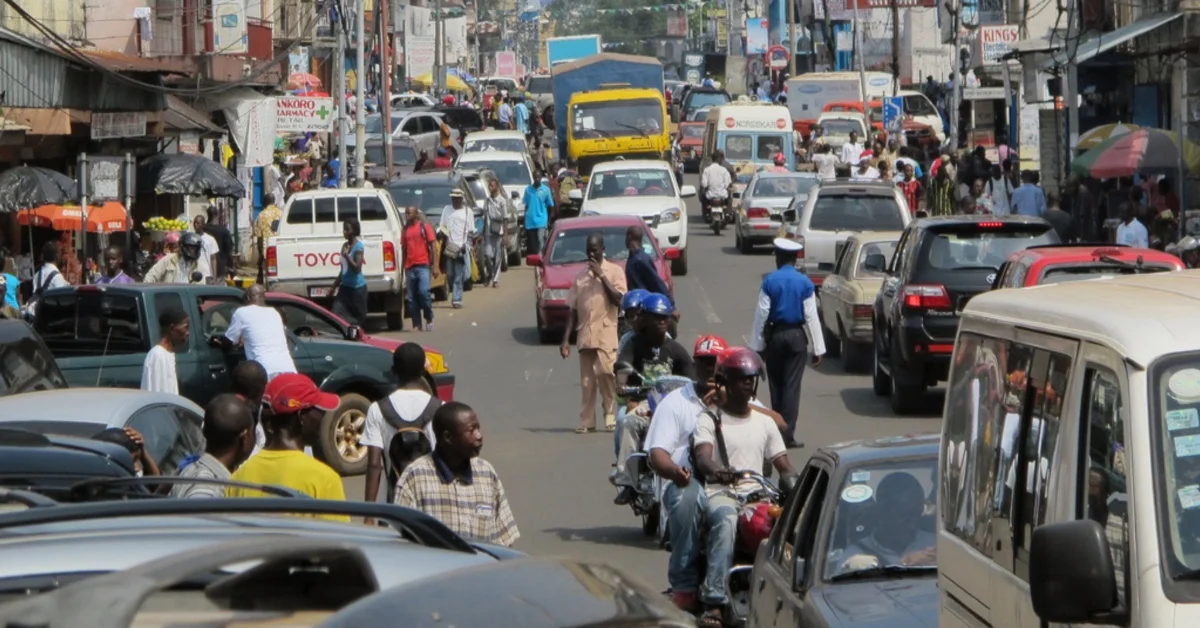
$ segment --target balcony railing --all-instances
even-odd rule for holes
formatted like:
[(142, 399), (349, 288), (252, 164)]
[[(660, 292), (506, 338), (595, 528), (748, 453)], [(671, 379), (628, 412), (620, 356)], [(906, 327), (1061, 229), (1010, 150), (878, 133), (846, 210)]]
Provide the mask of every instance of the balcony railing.
[[(152, 23), (152, 36), (150, 40), (142, 40), (139, 36), (139, 45), (141, 54), (148, 57), (177, 56), (184, 54), (183, 35), (178, 23), (171, 19), (155, 19)], [(137, 20), (133, 20), (134, 28), (138, 28)]]
[(251, 18), (247, 18), (247, 49), (245, 53), (216, 50), (214, 46), (212, 22), (208, 20), (204, 22), (204, 52), (208, 54), (229, 54), (248, 57), (252, 59), (265, 60), (273, 58), (274, 54), (273, 27), (272, 22)]

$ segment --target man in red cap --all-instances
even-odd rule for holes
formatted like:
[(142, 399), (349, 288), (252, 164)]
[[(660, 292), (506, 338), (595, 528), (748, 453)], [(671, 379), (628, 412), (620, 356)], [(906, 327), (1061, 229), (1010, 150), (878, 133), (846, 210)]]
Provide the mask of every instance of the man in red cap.
[[(305, 374), (285, 373), (277, 376), (269, 382), (263, 395), (264, 410), (262, 420), (267, 439), (264, 448), (245, 463), (233, 474), (233, 481), (288, 487), (317, 499), (345, 500), (344, 490), (340, 476), (329, 466), (304, 452), (305, 445), (317, 446), (317, 434), (325, 413), (336, 409), (340, 402), (338, 395), (322, 392)], [(225, 493), (230, 497), (265, 497), (260, 491), (230, 487)], [(329, 515), (322, 518), (349, 522), (349, 516)]]

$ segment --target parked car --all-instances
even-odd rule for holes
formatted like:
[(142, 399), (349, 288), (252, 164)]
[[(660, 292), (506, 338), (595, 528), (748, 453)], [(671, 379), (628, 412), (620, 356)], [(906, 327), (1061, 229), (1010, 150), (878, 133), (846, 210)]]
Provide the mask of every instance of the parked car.
[[(589, 234), (600, 233), (604, 238), (607, 259), (623, 267), (628, 254), (625, 244), (625, 235), (630, 226), (647, 226), (639, 217), (626, 215), (598, 215), (556, 221), (550, 229), (544, 255), (532, 254), (526, 257), (528, 265), (534, 269), (535, 307), (538, 336), (541, 343), (552, 343), (561, 341), (567, 322), (569, 307), (566, 301), (571, 284), (576, 276), (587, 267), (586, 241)], [(663, 249), (648, 228), (643, 241), (644, 248), (654, 259), (661, 277), (673, 292), (673, 282), (669, 262), (680, 254), (677, 248)]]
[(680, 159), (682, 159), (685, 172), (699, 172), (700, 166), (706, 121), (687, 121), (678, 123)]
[(806, 202), (810, 192), (820, 181), (815, 173), (782, 173), (760, 172), (754, 174), (743, 192), (734, 200), (735, 232), (735, 243), (740, 253), (749, 254), (755, 245), (769, 244), (777, 237), (782, 224), (784, 210), (793, 203), (799, 206)]
[(482, 151), (495, 151), (527, 153), (529, 149), (524, 134), (515, 130), (502, 130), (490, 129), (488, 130), (474, 132), (466, 136), (463, 145), (463, 154)]
[(506, 222), (508, 232), (504, 243), (506, 254), (502, 261), (502, 271), (506, 271), (509, 266), (520, 265), (524, 249), (525, 236), (523, 204), (516, 193), (508, 194), (496, 173), (485, 167), (461, 167), (456, 169), (467, 181), (474, 195), (478, 217), (477, 224), (482, 234), (483, 224), (483, 213), (485, 209), (485, 200), (489, 195), (489, 186), (493, 181), (500, 186), (508, 202), (508, 209), (506, 213)]
[(368, 181), (381, 181), (385, 182), (398, 177), (403, 177), (413, 173), (418, 158), (416, 145), (410, 138), (392, 138), (392, 153), (393, 169), (391, 178), (387, 177), (385, 146), (383, 139), (372, 139), (367, 141), (365, 145), (365, 175)]
[(0, 397), (40, 390), (52, 390), (66, 388), (68, 383), (58, 366), (54, 357), (45, 345), (42, 339), (29, 324), (23, 321), (0, 319)]
[[(104, 388), (86, 387), (31, 392), (0, 398), (0, 428), (25, 430), (39, 434), (88, 439), (107, 428), (131, 427), (142, 433), (147, 451), (159, 465), (164, 474), (172, 474), (185, 457), (203, 450), (205, 441), (201, 431), (203, 408), (182, 396), (138, 390), (136, 385), (132, 388)], [(103, 376), (98, 369), (92, 374)], [(114, 363), (120, 358), (113, 355)]]
[(1051, 225), (1041, 218), (1013, 215), (955, 215), (918, 219), (907, 226), (885, 271), (886, 277), (874, 303), (873, 344), (874, 348), (873, 385), (876, 395), (890, 395), (892, 410), (898, 414), (911, 413), (920, 406), (926, 388), (946, 380), (961, 312), (971, 298), (990, 289), (1002, 264), (1013, 253), (1033, 246), (1058, 244), (1059, 240)]
[(1124, 275), (1185, 270), (1186, 266), (1179, 257), (1156, 249), (1135, 248), (1122, 245), (1081, 243), (1037, 246), (1012, 253), (999, 269), (993, 288), (1015, 288), (1099, 278), (1109, 278)]
[(902, 231), (885, 232), (864, 232), (851, 235), (841, 247), (834, 269), (824, 280), (818, 303), (827, 352), (832, 357), (841, 357), (846, 371), (866, 370), (871, 363), (873, 334), (874, 304), (885, 275), (884, 270), (895, 249)]
[[(935, 628), (938, 624), (939, 600), (935, 526), (939, 435), (927, 434), (846, 443), (817, 449), (802, 471), (796, 488), (790, 494), (768, 540), (759, 548), (751, 577), (756, 585), (750, 588), (748, 627), (861, 627), (874, 626)], [(910, 542), (904, 561), (890, 561), (872, 551), (881, 544), (874, 538), (899, 529), (909, 532)]]
[(423, 106), (432, 106), (438, 103), (429, 95), (425, 93), (411, 92), (405, 92), (391, 96), (391, 107), (401, 109), (406, 109)]
[(912, 220), (899, 188), (887, 182), (867, 182), (825, 181), (810, 189), (807, 199), (792, 202), (783, 214), (784, 225), (778, 235), (801, 242), (804, 247), (798, 257), (798, 267), (809, 276), (819, 289), (826, 276), (833, 271), (839, 247), (852, 233), (866, 231), (901, 231)]
[(333, 285), (341, 271), (340, 252), (344, 243), (343, 220), (356, 217), (361, 227), (360, 239), (364, 246), (364, 264), (362, 270), (366, 280), (369, 312), (384, 312), (389, 329), (397, 330), (403, 327), (404, 288), (400, 246), (403, 222), (401, 212), (385, 190), (365, 188), (336, 188), (299, 192), (292, 195), (283, 208), (283, 217), (276, 235), (268, 239), (265, 253), (267, 285), (270, 290), (303, 296), (331, 304), (333, 299)]
[[(16, 428), (0, 422), (0, 489), (32, 492), (57, 501), (73, 501), (81, 499), (84, 495), (72, 489), (82, 482), (103, 478), (134, 478), (135, 474), (132, 457), (129, 451), (117, 444), (91, 439), (92, 434), (82, 437), (70, 437)], [(150, 492), (143, 487), (131, 487), (123, 492), (125, 496), (148, 497)], [(0, 503), (0, 512), (7, 510), (4, 504)]]
[[(389, 182), (387, 190), (397, 206), (403, 208), (414, 206), (421, 210), (427, 221), (436, 229), (440, 224), (444, 210), (451, 207), (450, 192), (456, 189), (464, 193), (464, 205), (475, 209), (475, 215), (478, 223), (482, 216), (481, 204), (477, 202), (467, 177), (455, 170), (448, 171), (420, 172), (403, 179)], [(440, 273), (438, 277), (431, 279), (430, 285), (433, 298), (437, 300), (444, 300), (448, 298), (447, 273)], [(477, 267), (480, 253), (479, 246), (471, 248), (472, 256), (472, 266)], [(440, 253), (441, 247), (440, 243), (435, 245), (435, 264), (440, 264)], [(469, 276), (464, 285), (464, 290), (472, 290), (473, 284)]]
[[(244, 302), (243, 290), (228, 287), (174, 284), (116, 284), (105, 286), (64, 287), (48, 291), (39, 304), (34, 328), (43, 338), (67, 381), (73, 385), (139, 389), (146, 352), (162, 337), (157, 318), (164, 308), (176, 306), (188, 314), (193, 325), (187, 345), (176, 352), (177, 372), (181, 395), (202, 406), (216, 395), (230, 390), (230, 372), (245, 356), (242, 348), (221, 349), (210, 345), (208, 338), (225, 333), (234, 310)], [(362, 343), (316, 337), (298, 337), (288, 332), (289, 348), (297, 371), (310, 377), (322, 390), (340, 395), (341, 405), (323, 418), (317, 454), (342, 475), (360, 474), (365, 470), (366, 452), (359, 442), (368, 405), (395, 390), (391, 352)]]
[[(428, 108), (420, 109), (403, 109), (391, 111), (391, 122), (390, 127), (393, 139), (407, 136), (419, 151), (427, 151), (432, 158), (439, 143), (441, 118), (439, 114)], [(365, 117), (365, 140), (382, 139), (385, 132), (383, 123), (382, 114), (370, 114)], [(352, 147), (357, 145), (357, 134), (352, 132), (347, 134), (347, 146)]]
[(573, 190), (569, 192), (569, 199), (581, 202), (580, 216), (636, 215), (649, 226), (660, 250), (678, 249), (678, 256), (671, 259), (672, 274), (683, 276), (687, 274), (688, 213), (684, 199), (696, 195), (696, 187), (689, 185), (679, 186), (669, 163), (655, 160), (624, 160), (598, 163), (594, 166), (585, 191)]

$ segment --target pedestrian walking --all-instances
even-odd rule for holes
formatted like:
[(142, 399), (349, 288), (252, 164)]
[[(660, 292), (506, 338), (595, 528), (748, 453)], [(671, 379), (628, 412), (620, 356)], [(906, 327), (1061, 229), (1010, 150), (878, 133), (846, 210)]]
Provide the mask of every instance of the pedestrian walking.
[(510, 206), (510, 201), (497, 179), (490, 179), (488, 185), (488, 197), (485, 201), (485, 256), (489, 275), (485, 282), (494, 288), (498, 287), (502, 270), (504, 257), (506, 253), (504, 243), (507, 237), (507, 218)]
[(774, 243), (777, 270), (763, 278), (749, 341), (749, 347), (760, 353), (764, 359), (771, 398), (771, 405), (782, 417), (787, 426), (783, 431), (784, 441), (789, 448), (802, 447), (803, 443), (795, 439), (802, 380), (811, 341), (813, 367), (819, 366), (826, 349), (820, 327), (815, 297), (815, 286), (808, 277), (796, 270), (795, 263), (803, 245), (785, 238), (775, 238)]
[(435, 246), (436, 236), (432, 227), (425, 220), (422, 212), (415, 206), (408, 206), (406, 210), (406, 223), (404, 228), (402, 253), (405, 276), (406, 305), (415, 331), (433, 331), (433, 314), (430, 292), (431, 280), (441, 275), (437, 265), (432, 262), (437, 259)]
[(333, 312), (354, 325), (363, 326), (367, 315), (368, 297), (365, 277), (363, 270), (365, 246), (361, 240), (361, 226), (357, 218), (348, 218), (343, 223), (343, 234), (346, 241), (341, 248), (339, 264), (341, 271), (334, 283), (333, 290), (334, 297)]
[(546, 241), (546, 235), (549, 222), (549, 211), (553, 204), (552, 194), (549, 188), (547, 180), (543, 179), (532, 182), (527, 186), (523, 196), (523, 203), (526, 210), (525, 221), (527, 248), (527, 254), (542, 254)]
[(171, 306), (164, 309), (158, 319), (161, 332), (160, 339), (147, 353), (143, 366), (140, 389), (148, 391), (179, 394), (176, 366), (176, 347), (186, 345), (190, 331), (190, 317), (180, 308)]
[[(202, 430), (205, 441), (205, 452), (193, 460), (186, 460), (180, 465), (177, 475), (182, 478), (223, 481), (232, 480), (232, 473), (251, 456), (254, 449), (254, 417), (246, 403), (235, 394), (222, 394), (213, 398), (205, 408)], [(224, 498), (226, 486), (216, 482), (177, 483), (170, 489), (170, 496), (177, 498)]]
[(464, 207), (464, 195), (459, 189), (451, 190), (450, 197), (452, 206), (443, 211), (439, 230), (443, 233), (444, 241), (441, 253), (451, 292), (452, 308), (462, 308), (463, 283), (471, 276), (471, 242), (476, 232), (476, 225), (473, 212)]
[(416, 460), (403, 471), (397, 485), (397, 501), (399, 505), (419, 510), (437, 519), (460, 536), (496, 545), (511, 546), (520, 535), (501, 481), (492, 465), (479, 457), (483, 443), (479, 419), (472, 407), (460, 402), (450, 402), (440, 407), (433, 416), (432, 429), (436, 436), (436, 444), (432, 452)]
[(1047, 205), (1045, 193), (1037, 184), (1037, 174), (1031, 171), (1026, 171), (1021, 174), (1022, 185), (1013, 191), (1011, 198), (1012, 213), (1020, 215), (1039, 217), (1043, 217), (1047, 209)]
[(268, 193), (263, 196), (263, 207), (255, 221), (252, 233), (257, 249), (258, 266), (257, 283), (265, 283), (265, 254), (267, 241), (278, 233), (279, 224), (282, 218), (282, 213), (275, 203), (283, 198), (273, 193)]
[(254, 284), (245, 290), (244, 305), (235, 310), (224, 335), (215, 337), (215, 342), (228, 348), (239, 344), (243, 346), (247, 359), (259, 363), (266, 371), (269, 379), (284, 373), (296, 373), (296, 368), (292, 358), (282, 317), (275, 308), (267, 306), (265, 298), (266, 289), (260, 284)]
[(586, 243), (588, 266), (575, 277), (568, 291), (567, 304), (570, 309), (560, 351), (562, 359), (570, 357), (570, 339), (573, 331), (577, 332), (577, 346), (579, 351), (582, 398), (580, 425), (575, 431), (580, 434), (595, 431), (595, 409), (597, 389), (600, 393), (606, 430), (612, 431), (616, 428), (615, 403), (615, 379), (614, 370), (618, 340), (617, 336), (619, 307), (626, 288), (624, 273), (620, 266), (605, 259), (603, 236), (597, 232), (588, 236)]

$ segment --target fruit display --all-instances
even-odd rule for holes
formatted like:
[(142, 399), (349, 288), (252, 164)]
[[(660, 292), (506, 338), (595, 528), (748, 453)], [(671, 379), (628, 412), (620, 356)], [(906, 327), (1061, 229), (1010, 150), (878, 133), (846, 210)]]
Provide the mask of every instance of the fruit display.
[(190, 227), (187, 221), (167, 218), (163, 217), (153, 217), (144, 222), (144, 227), (149, 231), (186, 231)]

